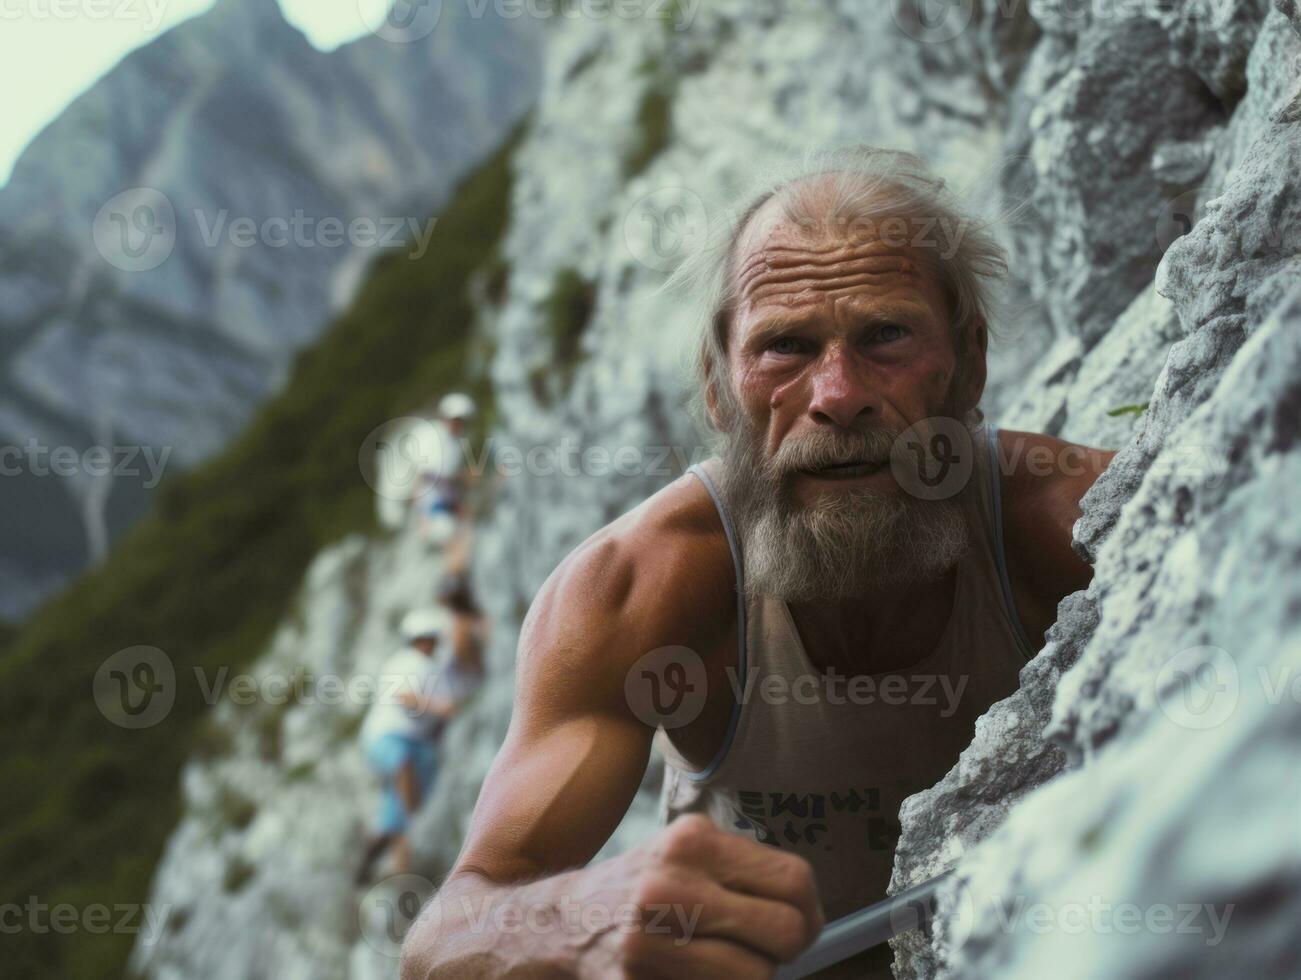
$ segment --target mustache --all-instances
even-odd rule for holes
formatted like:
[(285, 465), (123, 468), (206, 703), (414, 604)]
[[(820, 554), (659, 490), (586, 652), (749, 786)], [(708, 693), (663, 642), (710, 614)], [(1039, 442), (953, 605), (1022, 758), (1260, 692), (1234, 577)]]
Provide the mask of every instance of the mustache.
[(889, 463), (893, 446), (900, 435), (898, 431), (883, 427), (850, 430), (816, 429), (795, 439), (786, 439), (768, 463), (772, 475), (782, 477), (799, 472), (823, 469), (830, 466), (852, 464), (883, 465)]

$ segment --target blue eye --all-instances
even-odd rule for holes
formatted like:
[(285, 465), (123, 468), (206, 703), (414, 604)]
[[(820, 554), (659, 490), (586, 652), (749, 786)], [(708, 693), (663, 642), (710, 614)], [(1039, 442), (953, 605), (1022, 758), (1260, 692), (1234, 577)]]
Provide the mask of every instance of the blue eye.
[(799, 341), (792, 337), (781, 337), (771, 343), (769, 349), (778, 354), (787, 355), (799, 352)]
[(873, 339), (878, 342), (889, 342), (902, 339), (906, 332), (902, 327), (896, 324), (884, 324), (876, 333)]

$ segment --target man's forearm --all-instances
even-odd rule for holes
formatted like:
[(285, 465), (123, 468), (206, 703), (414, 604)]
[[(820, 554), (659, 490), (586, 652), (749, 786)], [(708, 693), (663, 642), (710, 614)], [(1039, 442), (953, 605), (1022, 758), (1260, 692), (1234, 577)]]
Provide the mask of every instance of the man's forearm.
[(582, 936), (559, 917), (570, 872), (522, 884), (501, 885), (470, 871), (451, 876), (414, 922), (404, 944), (401, 965), (401, 980), (495, 980), (499, 978), (553, 978), (577, 976), (577, 954), (583, 943)]

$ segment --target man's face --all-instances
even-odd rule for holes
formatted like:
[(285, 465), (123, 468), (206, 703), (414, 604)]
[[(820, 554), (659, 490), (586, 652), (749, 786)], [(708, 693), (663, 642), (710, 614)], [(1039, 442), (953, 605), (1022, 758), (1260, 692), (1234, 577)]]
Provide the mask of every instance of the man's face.
[(737, 513), (747, 555), (747, 587), (788, 599), (858, 596), (875, 584), (929, 579), (953, 566), (967, 546), (968, 532), (960, 500), (923, 501), (906, 493), (896, 482), (890, 462), (898, 436), (916, 422), (939, 414), (961, 419), (973, 405), (979, 388), (961, 381), (944, 296), (922, 255), (860, 227), (838, 236), (811, 236), (785, 218), (775, 201), (759, 210), (738, 244), (733, 269), (738, 293), (729, 336), (725, 389), (713, 401), (726, 436), (724, 485)]
[(812, 438), (833, 447), (842, 435), (845, 452), (829, 456), (863, 457), (853, 448), (852, 433), (897, 434), (926, 417), (949, 412), (959, 415), (971, 406), (950, 404), (961, 397), (953, 391), (957, 364), (944, 297), (924, 259), (913, 250), (867, 233), (815, 239), (788, 222), (766, 218), (762, 208), (738, 250), (734, 271), (739, 294), (728, 343), (728, 381), (747, 423), (760, 433), (767, 458), (808, 464), (788, 473), (789, 489), (800, 501), (853, 487), (871, 487), (885, 493), (899, 492), (884, 454), (873, 452), (859, 465), (845, 465), (854, 459), (802, 459), (794, 447)]

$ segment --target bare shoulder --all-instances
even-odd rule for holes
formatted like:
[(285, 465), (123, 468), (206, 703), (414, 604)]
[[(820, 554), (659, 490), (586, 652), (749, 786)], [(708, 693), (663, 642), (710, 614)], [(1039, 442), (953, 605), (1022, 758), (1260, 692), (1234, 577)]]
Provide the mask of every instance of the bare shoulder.
[(1045, 499), (1068, 499), (1075, 505), (1115, 456), (1114, 451), (1099, 449), (1065, 441), (1046, 434), (1002, 429), (998, 432), (999, 467), (1006, 489), (1014, 500)]
[(619, 701), (626, 669), (642, 655), (661, 646), (683, 645), (703, 653), (718, 648), (735, 623), (735, 575), (725, 532), (712, 500), (697, 477), (684, 475), (586, 539), (563, 560), (540, 589), (525, 620), (520, 643), (520, 669), (529, 673), (581, 670), (590, 683), (588, 693), (599, 697), (604, 686), (619, 686), (603, 693)]
[(1055, 619), (1057, 603), (1070, 593), (1088, 586), (1093, 569), (1074, 552), (1071, 542), (1074, 525), (1081, 515), (1080, 500), (1110, 463), (1116, 453), (1065, 441), (1046, 434), (1002, 429), (998, 435), (997, 475), (1002, 485), (1004, 543), (1018, 611), (1029, 632), (1040, 635)]

